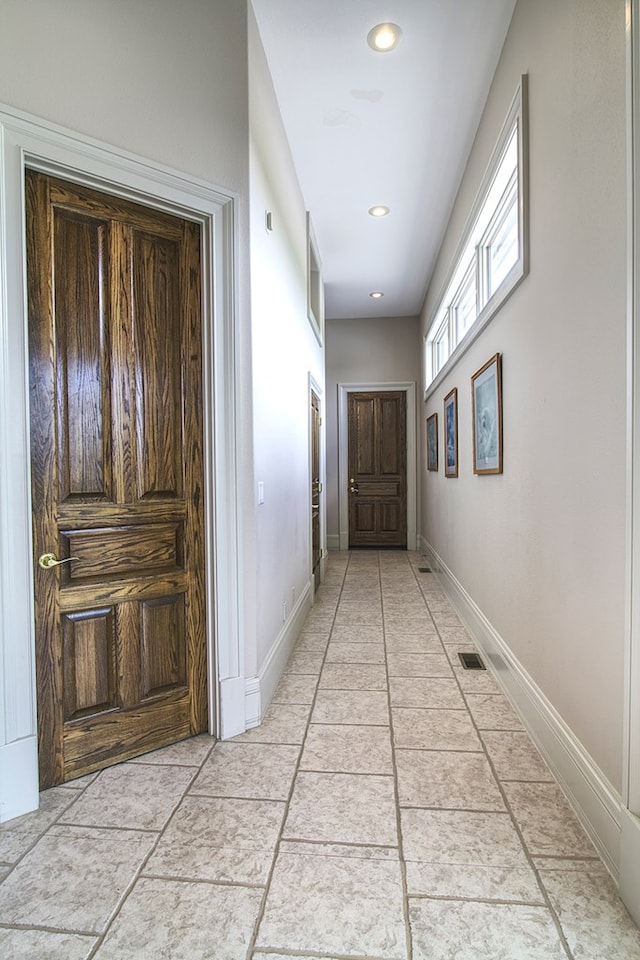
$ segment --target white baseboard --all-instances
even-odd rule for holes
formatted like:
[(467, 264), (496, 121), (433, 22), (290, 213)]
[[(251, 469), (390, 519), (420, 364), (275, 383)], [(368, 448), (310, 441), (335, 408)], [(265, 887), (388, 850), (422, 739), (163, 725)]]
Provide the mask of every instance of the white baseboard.
[(245, 724), (247, 729), (257, 726), (262, 722), (266, 710), (297, 641), (307, 616), (311, 609), (313, 598), (312, 584), (309, 580), (306, 585), (276, 639), (257, 676), (245, 679)]
[(0, 823), (37, 809), (39, 804), (38, 761), (38, 753), (37, 736), (32, 736), (0, 746)]
[(340, 550), (340, 534), (327, 534), (326, 541), (328, 550)]
[(433, 548), (422, 538), (423, 550), (448, 597), (484, 656), (488, 666), (513, 705), (608, 868), (617, 881), (620, 874), (620, 843), (623, 805), (621, 797), (540, 689), (515, 657), (507, 645)]
[(640, 820), (627, 809), (623, 809), (621, 821), (620, 865), (619, 890), (620, 894), (636, 924), (640, 927)]

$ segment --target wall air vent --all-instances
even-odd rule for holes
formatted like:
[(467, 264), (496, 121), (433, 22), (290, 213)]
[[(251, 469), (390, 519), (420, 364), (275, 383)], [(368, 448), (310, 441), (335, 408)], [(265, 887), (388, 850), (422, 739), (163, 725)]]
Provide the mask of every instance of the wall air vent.
[(478, 654), (474, 652), (458, 652), (458, 655), (464, 669), (477, 670), (485, 670), (486, 668), (482, 660)]

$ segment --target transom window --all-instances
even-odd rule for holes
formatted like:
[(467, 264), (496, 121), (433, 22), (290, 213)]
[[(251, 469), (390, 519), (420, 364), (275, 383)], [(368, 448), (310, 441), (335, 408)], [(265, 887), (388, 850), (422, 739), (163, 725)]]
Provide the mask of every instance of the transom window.
[(527, 153), (526, 103), (527, 77), (523, 76), (482, 184), (442, 296), (433, 314), (426, 338), (426, 385), (427, 389), (449, 363), (489, 321), (526, 273), (528, 268), (527, 229), (526, 219)]

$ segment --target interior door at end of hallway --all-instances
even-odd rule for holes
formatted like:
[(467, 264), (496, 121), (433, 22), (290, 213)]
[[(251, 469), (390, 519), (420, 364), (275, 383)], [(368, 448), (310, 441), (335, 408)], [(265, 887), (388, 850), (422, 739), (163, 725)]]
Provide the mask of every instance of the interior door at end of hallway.
[[(205, 608), (200, 226), (190, 221), (28, 170), (26, 188), (33, 523), (35, 563), (36, 664), (41, 787), (49, 786), (200, 732), (207, 727), (207, 676)], [(62, 565), (38, 566), (38, 556), (53, 553)]]
[(407, 547), (406, 395), (404, 391), (350, 393), (348, 397), (349, 547)]

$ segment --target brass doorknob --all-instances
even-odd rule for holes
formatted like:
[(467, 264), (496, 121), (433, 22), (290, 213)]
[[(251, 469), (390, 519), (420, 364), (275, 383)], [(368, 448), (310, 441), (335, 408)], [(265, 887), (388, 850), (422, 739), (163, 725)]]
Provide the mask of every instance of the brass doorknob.
[(80, 560), (76, 557), (71, 557), (61, 560), (57, 559), (54, 553), (48, 552), (50, 553), (44, 553), (39, 557), (38, 562), (40, 567), (45, 570), (70, 562), (74, 560)]
[(354, 478), (350, 478), (349, 483), (348, 489), (349, 493), (355, 494), (359, 494), (359, 486), (357, 482)]

